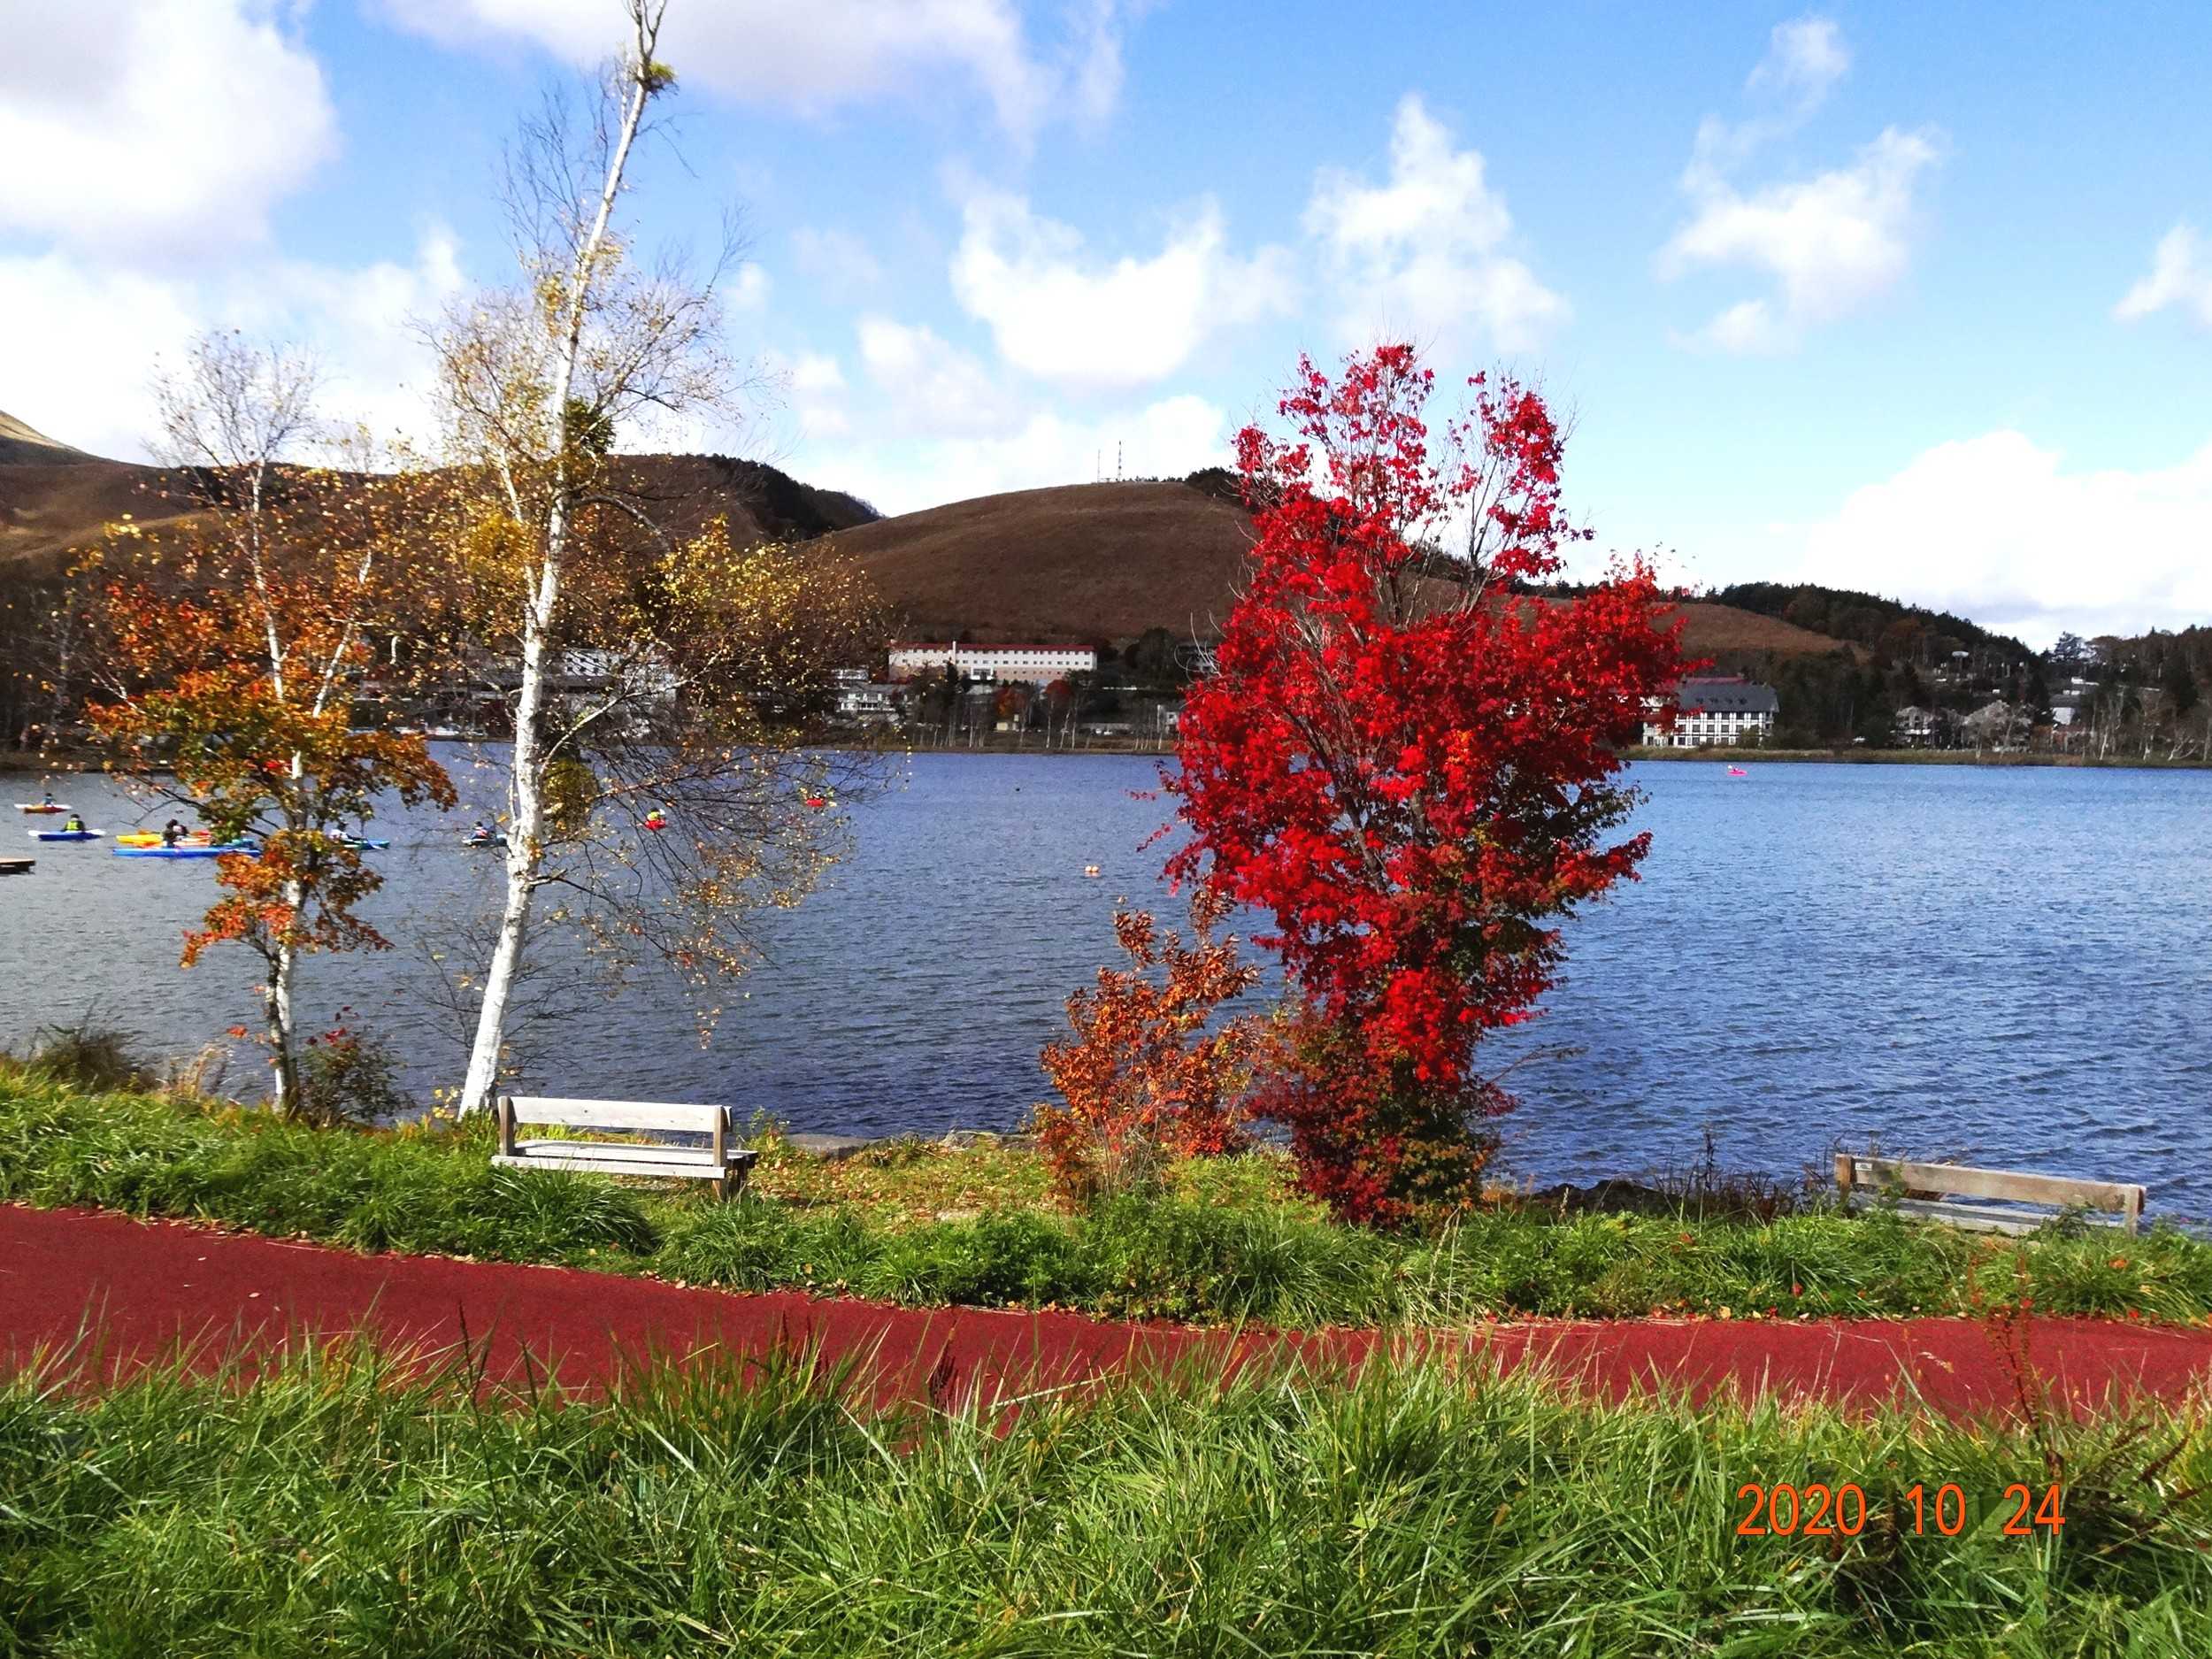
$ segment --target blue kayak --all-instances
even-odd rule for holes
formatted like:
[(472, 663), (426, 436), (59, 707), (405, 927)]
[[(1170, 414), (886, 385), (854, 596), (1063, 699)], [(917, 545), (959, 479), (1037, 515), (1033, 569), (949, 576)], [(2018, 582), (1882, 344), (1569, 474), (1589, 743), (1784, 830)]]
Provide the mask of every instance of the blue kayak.
[(35, 838), (42, 841), (83, 841), (103, 838), (104, 833), (96, 830), (42, 830), (27, 832)]
[(178, 859), (209, 858), (233, 853), (250, 854), (258, 851), (257, 846), (250, 842), (232, 842), (221, 844), (183, 843), (174, 846), (119, 846), (112, 849), (114, 856), (123, 857)]

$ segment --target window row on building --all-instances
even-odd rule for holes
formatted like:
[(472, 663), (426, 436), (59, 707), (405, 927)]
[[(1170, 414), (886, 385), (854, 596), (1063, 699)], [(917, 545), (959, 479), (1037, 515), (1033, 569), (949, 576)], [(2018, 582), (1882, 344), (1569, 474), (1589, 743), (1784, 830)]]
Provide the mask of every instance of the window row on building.
[(1096, 672), (1097, 654), (1094, 647), (1031, 644), (987, 645), (964, 643), (904, 642), (892, 645), (888, 654), (890, 677), (895, 681), (941, 672), (949, 665), (956, 672), (979, 679), (1018, 680), (1043, 684), (1074, 673)]
[[(1779, 702), (1773, 688), (1741, 678), (1692, 677), (1680, 683), (1674, 700), (1675, 718), (1671, 725), (1656, 720), (1646, 721), (1643, 736), (1646, 745), (1686, 748), (1740, 743), (1747, 737), (1761, 741), (1771, 735)], [(1664, 703), (1654, 702), (1654, 712), (1663, 710)]]

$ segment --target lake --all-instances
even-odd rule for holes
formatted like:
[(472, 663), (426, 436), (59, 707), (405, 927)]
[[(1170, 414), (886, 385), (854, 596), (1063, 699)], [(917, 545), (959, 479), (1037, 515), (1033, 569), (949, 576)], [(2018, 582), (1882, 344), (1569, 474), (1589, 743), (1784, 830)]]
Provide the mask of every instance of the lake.
[[(1842, 1142), (1886, 1152), (2148, 1182), (2154, 1213), (2197, 1219), (2212, 1212), (2212, 772), (1768, 764), (1732, 780), (1717, 762), (1639, 766), (1654, 847), (1642, 879), (1568, 924), (1569, 967), (1539, 1021), (1492, 1047), (1497, 1066), (1543, 1049), (1509, 1079), (1525, 1105), (1506, 1125), (1512, 1168), (1539, 1183), (1630, 1173), (1694, 1159), (1709, 1125), (1724, 1164), (1792, 1174)], [(1064, 1028), (1063, 1000), (1111, 955), (1115, 904), (1158, 902), (1161, 849), (1141, 846), (1166, 814), (1144, 757), (919, 755), (885, 795), (854, 810), (855, 854), (801, 909), (768, 918), (769, 963), (731, 995), (713, 1044), (702, 1049), (689, 1010), (656, 980), (613, 995), (556, 964), (545, 1018), (523, 1036), (530, 1086), (566, 1094), (722, 1101), (772, 1110), (799, 1129), (870, 1134), (1013, 1125), (1047, 1091), (1035, 1053)], [(21, 1045), (40, 1025), (84, 1018), (130, 1031), (150, 1053), (189, 1054), (256, 1016), (249, 956), (219, 949), (188, 973), (175, 967), (179, 934), (212, 895), (211, 864), (115, 860), (105, 844), (30, 846), (37, 873), (0, 881), (0, 1043)], [(311, 960), (306, 999), (392, 1037), (419, 1089), (458, 1080), (461, 1032), (425, 989), (469, 954), (455, 926), (496, 901), (497, 860), (454, 844), (492, 797), (457, 764), (480, 797), (455, 814), (378, 820), (388, 885), (369, 911), (398, 946), (390, 955)], [(108, 779), (66, 777), (54, 790), (112, 833), (142, 816)], [(35, 781), (13, 778), (0, 800), (35, 799)], [(230, 1079), (250, 1086), (252, 1057), (242, 1052)]]

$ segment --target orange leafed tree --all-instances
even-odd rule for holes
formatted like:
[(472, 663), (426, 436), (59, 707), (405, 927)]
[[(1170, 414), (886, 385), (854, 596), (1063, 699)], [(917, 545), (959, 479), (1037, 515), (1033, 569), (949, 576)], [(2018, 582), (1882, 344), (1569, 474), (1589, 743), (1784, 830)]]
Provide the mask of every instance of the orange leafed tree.
[(313, 371), (303, 359), (224, 335), (197, 344), (187, 375), (163, 384), (165, 449), (198, 510), (181, 529), (157, 535), (119, 525), (76, 572), (100, 685), (87, 710), (96, 732), (115, 747), (136, 791), (196, 814), (215, 841), (249, 848), (218, 858), (219, 896), (183, 944), (186, 967), (214, 943), (238, 941), (259, 955), (267, 972), (260, 992), (277, 1108), (290, 1115), (303, 1110), (295, 997), (298, 960), (305, 953), (388, 946), (357, 908), (381, 883), (353, 839), (385, 798), (451, 805), (455, 793), (420, 737), (357, 722), (358, 699), (373, 664), (370, 639), (396, 635), (407, 600), (391, 583), (403, 565), (386, 555), (407, 480), (309, 466), (294, 460), (322, 438), (312, 411)]
[(1243, 1143), (1240, 1106), (1259, 1032), (1249, 1016), (1216, 1021), (1220, 1010), (1256, 983), (1260, 971), (1241, 962), (1235, 937), (1216, 937), (1228, 908), (1225, 901), (1202, 887), (1193, 895), (1191, 940), (1171, 931), (1161, 938), (1154, 916), (1141, 910), (1118, 913), (1114, 927), (1128, 968), (1101, 967), (1095, 987), (1071, 994), (1066, 1007), (1073, 1041), (1047, 1044), (1040, 1059), (1066, 1106), (1040, 1106), (1036, 1114), (1037, 1135), (1061, 1196), (1078, 1202), (1147, 1183), (1167, 1159), (1219, 1155)]

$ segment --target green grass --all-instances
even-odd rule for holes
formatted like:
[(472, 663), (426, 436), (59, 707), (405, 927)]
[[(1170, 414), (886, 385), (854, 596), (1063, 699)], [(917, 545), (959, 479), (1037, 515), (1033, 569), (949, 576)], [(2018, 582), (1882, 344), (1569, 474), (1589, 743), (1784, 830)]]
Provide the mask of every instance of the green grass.
[(372, 1133), (286, 1125), (265, 1115), (128, 1093), (88, 1094), (29, 1069), (0, 1064), (0, 1199), (214, 1220), (280, 1236), (308, 1236), (356, 1248), (589, 1266), (748, 1290), (796, 1286), (925, 1304), (1062, 1306), (1115, 1316), (1293, 1325), (1448, 1323), (1495, 1315), (1617, 1316), (1669, 1311), (1736, 1318), (1963, 1313), (2027, 1292), (2040, 1310), (2194, 1322), (2212, 1312), (2212, 1244), (2169, 1229), (2131, 1239), (2093, 1230), (2051, 1229), (2022, 1247), (1878, 1215), (1787, 1214), (1767, 1222), (1664, 1216), (1572, 1216), (1509, 1207), (1476, 1213), (1429, 1236), (1386, 1237), (1339, 1226), (1286, 1191), (1281, 1160), (1263, 1156), (1187, 1167), (1164, 1198), (1122, 1200), (1076, 1218), (1049, 1210), (1037, 1159), (1019, 1148), (889, 1148), (826, 1166), (767, 1137), (757, 1196), (732, 1204), (583, 1175), (491, 1170), (489, 1132), (480, 1127)]
[[(1431, 1363), (1371, 1367), (1355, 1381), (1290, 1374), (1132, 1380), (998, 1413), (872, 1415), (794, 1363), (757, 1371), (645, 1370), (601, 1400), (485, 1399), (464, 1368), (407, 1379), (357, 1349), (297, 1359), (259, 1380), (156, 1376), (89, 1399), (48, 1378), (0, 1386), (0, 1654), (72, 1655), (2199, 1655), (2212, 1651), (2212, 1531), (2200, 1490), (2212, 1482), (2212, 1450), (2175, 1416), (2018, 1432), (1959, 1427), (1902, 1410), (1853, 1420), (1824, 1409), (1579, 1402), (1532, 1379), (1456, 1375)], [(1861, 1486), (1868, 1519), (1855, 1538), (1737, 1537), (1744, 1482)], [(2062, 1482), (2066, 1525), (2056, 1536), (2002, 1537), (2007, 1484)], [(1957, 1537), (1916, 1533), (1903, 1489), (1915, 1481), (1971, 1494), (1975, 1517)]]

